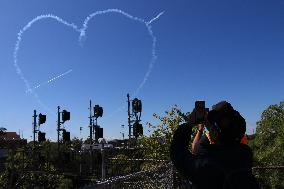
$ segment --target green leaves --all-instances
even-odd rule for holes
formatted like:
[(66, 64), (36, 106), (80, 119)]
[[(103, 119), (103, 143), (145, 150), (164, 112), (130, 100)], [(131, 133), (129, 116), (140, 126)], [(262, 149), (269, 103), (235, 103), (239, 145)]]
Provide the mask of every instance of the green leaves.
[[(284, 105), (284, 101), (279, 104), (280, 105), (274, 104), (276, 105), (271, 105), (265, 110), (263, 112), (261, 116), (261, 120), (257, 122), (257, 126), (256, 131), (255, 138), (252, 145), (255, 157), (256, 165), (263, 166), (271, 166), (284, 165)], [(284, 176), (283, 170), (273, 170), (273, 172), (269, 172), (265, 171), (257, 173), (257, 177), (261, 180), (263, 185), (268, 188), (283, 188), (284, 184), (283, 180)]]
[[(165, 111), (165, 115), (161, 116), (157, 114), (153, 114), (153, 116), (160, 122), (156, 125), (153, 125), (150, 123), (147, 124), (149, 128), (153, 131), (151, 135), (149, 136), (143, 136), (143, 137), (139, 139), (139, 145), (144, 147), (143, 148), (144, 152), (144, 157), (147, 158), (170, 160), (169, 154), (169, 150), (173, 135), (173, 134), (180, 124), (181, 124), (187, 121), (186, 118), (188, 117), (189, 113), (182, 113), (182, 112), (176, 105), (169, 110), (170, 111)], [(150, 166), (145, 164), (145, 166), (149, 167)]]

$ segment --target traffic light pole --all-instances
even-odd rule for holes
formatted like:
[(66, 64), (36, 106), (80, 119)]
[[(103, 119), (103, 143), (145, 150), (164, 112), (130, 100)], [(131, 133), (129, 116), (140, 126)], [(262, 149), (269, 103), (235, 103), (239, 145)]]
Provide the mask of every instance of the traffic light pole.
[(90, 110), (90, 118), (89, 116), (90, 122), (90, 126), (89, 124), (90, 130), (90, 154), (91, 158), (90, 159), (90, 172), (92, 175), (93, 171), (93, 152), (92, 147), (93, 141), (92, 137), (93, 133), (92, 128), (93, 130), (93, 125), (92, 114), (92, 110), (91, 99), (90, 102), (90, 108), (89, 106)]
[(37, 125), (36, 120), (37, 115), (36, 114), (36, 110), (34, 110), (34, 114), (33, 119), (34, 117), (33, 126), (33, 145), (35, 148), (35, 140), (36, 128), (36, 123)]
[[(95, 121), (93, 124), (94, 124), (93, 127), (93, 133), (95, 136), (95, 142), (98, 143), (98, 133), (95, 133), (99, 131), (95, 128), (100, 128), (97, 123), (97, 119), (98, 119), (96, 116)], [(96, 136), (97, 136), (97, 137), (96, 138)]]
[(60, 106), (56, 107), (58, 108), (58, 115), (57, 128), (57, 132), (58, 136), (57, 141), (58, 148), (57, 146), (58, 150), (58, 155), (60, 151), (59, 136), (60, 138), (60, 124), (61, 126), (60, 117)]
[(90, 107), (89, 105), (90, 113), (89, 119), (90, 121), (89, 125), (90, 127), (90, 145), (92, 145), (92, 129), (93, 125), (92, 114), (92, 110), (91, 99), (90, 102)]
[(129, 132), (129, 136), (128, 134), (129, 138), (129, 142), (127, 143), (129, 143), (129, 147), (130, 147), (131, 139), (131, 121), (130, 106), (130, 96), (131, 95), (127, 94), (127, 98), (128, 108), (128, 120)]

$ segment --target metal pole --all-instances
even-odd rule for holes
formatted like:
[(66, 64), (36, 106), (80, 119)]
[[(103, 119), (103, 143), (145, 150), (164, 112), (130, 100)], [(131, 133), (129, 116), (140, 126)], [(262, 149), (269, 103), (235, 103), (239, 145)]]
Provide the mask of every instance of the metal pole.
[[(96, 143), (98, 143), (98, 138), (96, 138), (96, 132), (99, 131), (94, 128), (98, 128), (97, 120), (97, 116), (95, 119), (95, 120), (93, 134), (94, 132), (95, 142)], [(97, 134), (98, 136), (98, 133)]]
[(57, 128), (57, 132), (58, 136), (57, 140), (58, 150), (58, 154), (59, 156), (60, 148), (59, 140), (60, 134), (60, 123), (61, 125), (60, 120), (60, 106), (56, 107), (58, 108), (58, 115)]
[(82, 153), (83, 152), (79, 151), (80, 157), (80, 162), (79, 171), (81, 177), (82, 175)]
[(93, 125), (92, 114), (92, 110), (91, 99), (90, 102), (90, 107), (89, 105), (90, 113), (90, 117), (89, 115), (90, 122), (90, 126), (89, 124), (90, 130), (90, 172), (92, 175), (93, 171), (93, 152), (92, 147), (93, 141), (92, 137), (93, 133), (92, 129)]
[(106, 177), (105, 172), (105, 164), (104, 160), (105, 160), (104, 154), (104, 150), (102, 147), (101, 152), (101, 158), (102, 158), (101, 162), (102, 162), (101, 166), (102, 170), (101, 168), (101, 175), (102, 173), (101, 178), (102, 181), (105, 180), (105, 175)]
[(89, 105), (90, 113), (89, 119), (90, 121), (89, 125), (90, 127), (90, 145), (92, 145), (92, 128), (93, 124), (92, 121), (93, 123), (92, 118), (92, 110), (91, 99), (90, 102), (90, 107)]
[(129, 94), (127, 94), (127, 98), (128, 108), (128, 120), (129, 132), (129, 136), (128, 134), (129, 138), (129, 146), (130, 148), (131, 136), (131, 124), (130, 115), (131, 117), (130, 112), (130, 98)]
[(122, 136), (124, 142), (124, 125), (121, 125), (122, 131), (123, 132), (119, 132), (123, 135)]
[(36, 116), (37, 118), (36, 114), (36, 110), (34, 110), (34, 114), (33, 119), (34, 117), (33, 128), (33, 145), (35, 148), (35, 141), (36, 127)]

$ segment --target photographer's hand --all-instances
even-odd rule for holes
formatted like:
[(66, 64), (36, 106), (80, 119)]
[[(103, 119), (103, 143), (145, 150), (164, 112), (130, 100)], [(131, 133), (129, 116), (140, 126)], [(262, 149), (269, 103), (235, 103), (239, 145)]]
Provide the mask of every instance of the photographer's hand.
[(199, 142), (202, 136), (204, 129), (204, 124), (198, 124), (197, 127), (197, 132), (194, 139), (192, 143), (192, 153), (195, 154), (196, 152), (197, 143)]
[(203, 124), (198, 124), (197, 126), (198, 132), (201, 132), (202, 133), (204, 129), (205, 125)]

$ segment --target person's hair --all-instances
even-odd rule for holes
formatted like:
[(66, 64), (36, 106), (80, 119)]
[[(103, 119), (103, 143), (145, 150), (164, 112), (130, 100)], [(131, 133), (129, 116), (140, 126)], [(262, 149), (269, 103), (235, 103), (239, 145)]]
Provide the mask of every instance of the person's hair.
[(235, 110), (234, 109), (231, 104), (225, 101), (221, 101), (212, 107), (212, 109), (208, 114), (208, 120), (209, 122), (214, 128), (218, 133), (218, 138), (222, 143), (226, 143), (239, 142), (245, 133), (246, 129), (246, 124), (245, 119), (241, 116), (239, 112)]

